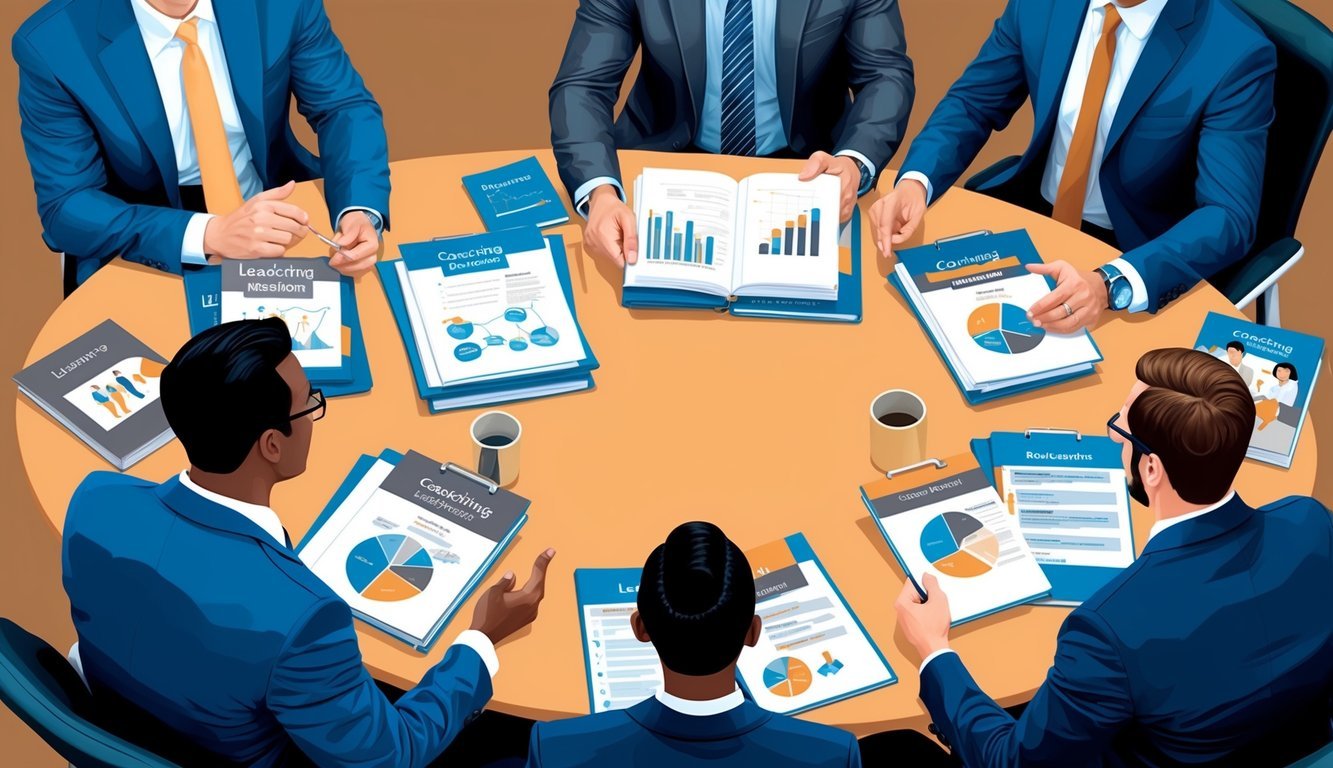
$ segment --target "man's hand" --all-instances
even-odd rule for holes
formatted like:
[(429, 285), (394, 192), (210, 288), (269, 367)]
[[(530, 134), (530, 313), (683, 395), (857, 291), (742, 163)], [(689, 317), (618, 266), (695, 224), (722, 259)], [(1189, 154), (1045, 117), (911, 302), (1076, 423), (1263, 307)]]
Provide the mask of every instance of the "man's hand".
[(636, 219), (630, 208), (620, 199), (614, 186), (608, 184), (597, 187), (590, 195), (588, 220), (585, 227), (584, 244), (589, 253), (598, 258), (608, 259), (620, 267), (637, 262), (637, 246)]
[(283, 256), (288, 249), (303, 239), (309, 219), (308, 214), (300, 208), (284, 201), (294, 189), (295, 183), (290, 181), (282, 186), (259, 193), (231, 213), (211, 218), (207, 223), (204, 236), (204, 252), (212, 257), (240, 259), (274, 258)]
[(370, 218), (364, 211), (354, 210), (343, 215), (339, 223), (339, 230), (333, 239), (342, 249), (331, 254), (329, 265), (344, 275), (353, 276), (363, 273), (375, 265), (379, 244), (378, 234)]
[(899, 625), (908, 641), (918, 653), (919, 659), (923, 660), (931, 654), (949, 647), (948, 639), (951, 617), (948, 599), (933, 573), (926, 573), (921, 584), (929, 598), (924, 603), (910, 579), (906, 582), (895, 604)]
[(1027, 268), (1032, 273), (1053, 277), (1057, 283), (1055, 289), (1034, 304), (1028, 311), (1028, 315), (1035, 325), (1050, 332), (1064, 334), (1095, 325), (1108, 304), (1107, 288), (1100, 275), (1095, 272), (1081, 273), (1066, 261), (1060, 260), (1045, 264), (1029, 264)]
[(873, 205), (870, 212), (871, 224), (879, 250), (886, 258), (892, 256), (893, 248), (909, 239), (915, 232), (923, 220), (927, 206), (927, 193), (924, 185), (914, 179), (907, 179), (899, 182), (892, 190)]
[(860, 168), (855, 160), (848, 156), (834, 156), (820, 150), (812, 155), (799, 173), (798, 180), (809, 181), (822, 174), (837, 176), (841, 184), (839, 222), (846, 222), (852, 215), (861, 181)]
[(547, 568), (555, 555), (555, 549), (547, 549), (537, 558), (530, 578), (523, 588), (515, 591), (515, 574), (511, 571), (506, 572), (496, 584), (483, 593), (475, 608), (471, 628), (483, 633), (495, 644), (530, 624), (536, 619), (540, 603), (544, 597)]

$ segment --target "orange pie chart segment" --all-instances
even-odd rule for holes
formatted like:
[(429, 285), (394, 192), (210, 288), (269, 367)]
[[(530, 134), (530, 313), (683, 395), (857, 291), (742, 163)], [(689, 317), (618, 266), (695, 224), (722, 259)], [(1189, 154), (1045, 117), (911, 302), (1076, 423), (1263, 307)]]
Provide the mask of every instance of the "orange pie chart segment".
[(799, 696), (809, 690), (813, 677), (809, 666), (795, 657), (780, 657), (766, 666), (763, 672), (763, 682), (774, 695), (787, 698)]
[(394, 572), (386, 570), (382, 573), (366, 588), (362, 592), (362, 596), (379, 601), (390, 602), (404, 600), (416, 596), (421, 591)]

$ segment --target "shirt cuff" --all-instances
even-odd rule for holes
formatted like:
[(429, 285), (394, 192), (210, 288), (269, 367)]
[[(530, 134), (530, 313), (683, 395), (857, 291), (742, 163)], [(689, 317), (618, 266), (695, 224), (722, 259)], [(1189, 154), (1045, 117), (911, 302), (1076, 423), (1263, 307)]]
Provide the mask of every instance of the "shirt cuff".
[(481, 658), (490, 675), (493, 679), (499, 671), (499, 660), (494, 645), (488, 637), (480, 631), (470, 629), (462, 632), (456, 639), (453, 645), (458, 646), (465, 646), (474, 650)]
[(354, 211), (362, 211), (372, 215), (369, 217), (379, 236), (383, 235), (383, 223), (384, 217), (380, 212), (370, 207), (358, 206), (349, 206), (340, 211), (334, 220), (334, 227), (337, 231), (340, 227), (341, 219), (348, 213)]
[(1145, 311), (1149, 303), (1146, 285), (1138, 270), (1123, 258), (1117, 258), (1108, 264), (1118, 269), (1128, 280), (1133, 290), (1132, 299), (1127, 311), (1132, 313)]
[(208, 264), (207, 256), (204, 250), (205, 231), (208, 223), (214, 216), (206, 213), (195, 213), (187, 224), (182, 243), (181, 261), (182, 265), (194, 265), (203, 266)]
[(869, 175), (859, 187), (858, 192), (858, 196), (866, 194), (873, 186), (874, 181), (876, 177), (876, 166), (865, 156), (856, 150), (848, 149), (844, 149), (835, 153), (836, 156), (845, 156), (853, 158), (862, 164), (869, 171)]
[(895, 185), (909, 179), (915, 180), (922, 184), (925, 188), (927, 197), (925, 198), (928, 206), (933, 199), (933, 188), (931, 182), (923, 173), (916, 171), (908, 171), (900, 174)]
[(574, 197), (576, 210), (583, 218), (588, 219), (588, 206), (591, 193), (600, 186), (608, 184), (614, 186), (620, 199), (623, 203), (626, 199), (623, 187), (619, 181), (612, 177), (605, 176), (594, 178), (584, 183), (575, 192)]
[(933, 660), (942, 655), (952, 653), (956, 654), (956, 651), (950, 648), (945, 648), (936, 651), (927, 656), (920, 665), (919, 670), (919, 676), (924, 674), (924, 670)]

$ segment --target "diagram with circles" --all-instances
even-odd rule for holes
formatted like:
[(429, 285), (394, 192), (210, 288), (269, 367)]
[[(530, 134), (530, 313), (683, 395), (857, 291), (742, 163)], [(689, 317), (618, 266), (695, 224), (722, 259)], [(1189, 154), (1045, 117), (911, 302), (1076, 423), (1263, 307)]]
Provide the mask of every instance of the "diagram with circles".
[(968, 319), (968, 333), (976, 344), (982, 348), (996, 353), (1010, 355), (1021, 354), (1035, 349), (1045, 337), (1045, 331), (1035, 326), (1022, 308), (1013, 304), (1001, 302), (993, 302), (979, 306), (973, 310)]
[(475, 321), (456, 316), (445, 320), (447, 334), (453, 339), (461, 341), (453, 350), (454, 357), (461, 362), (476, 361), (488, 349), (506, 348), (515, 352), (521, 352), (533, 345), (541, 347), (554, 347), (559, 343), (561, 335), (557, 329), (549, 326), (533, 306), (523, 307), (508, 307), (502, 314), (484, 321)]

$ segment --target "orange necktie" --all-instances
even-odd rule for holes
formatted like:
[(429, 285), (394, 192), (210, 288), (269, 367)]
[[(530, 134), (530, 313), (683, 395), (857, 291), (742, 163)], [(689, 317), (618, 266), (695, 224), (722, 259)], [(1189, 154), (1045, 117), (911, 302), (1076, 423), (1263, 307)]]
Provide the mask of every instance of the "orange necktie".
[(1095, 140), (1115, 54), (1116, 40), (1115, 34), (1122, 20), (1114, 4), (1106, 4), (1101, 36), (1095, 48), (1073, 136), (1067, 154), (1052, 212), (1052, 218), (1073, 228), (1081, 228), (1083, 211), (1088, 189)]
[(197, 152), (205, 201), (209, 213), (220, 215), (228, 214), (242, 205), (243, 200), (216, 94), (208, 65), (198, 42), (197, 17), (179, 25), (175, 35), (185, 43), (181, 68), (183, 86)]

